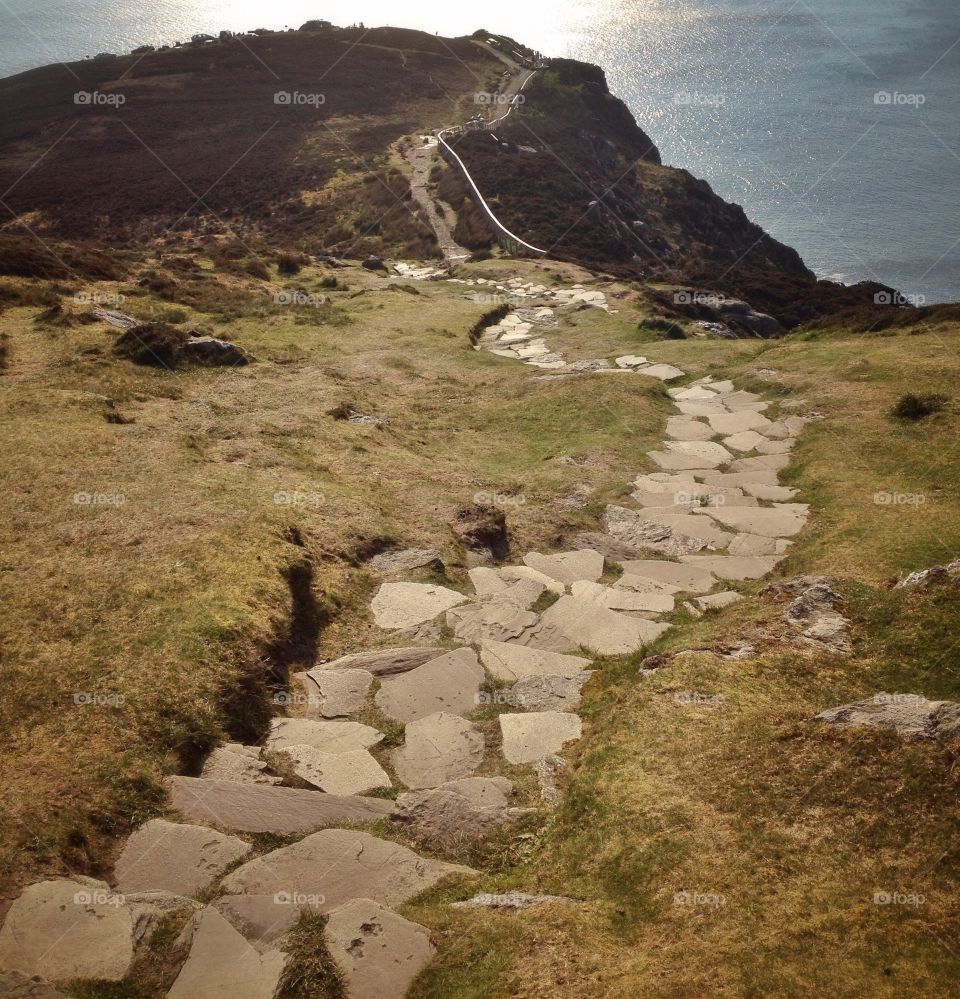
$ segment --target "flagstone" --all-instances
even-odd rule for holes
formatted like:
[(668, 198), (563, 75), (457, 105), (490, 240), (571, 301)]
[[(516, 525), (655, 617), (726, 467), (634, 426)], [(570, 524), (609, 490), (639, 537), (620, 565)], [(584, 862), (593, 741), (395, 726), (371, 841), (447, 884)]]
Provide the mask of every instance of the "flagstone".
[(391, 760), (398, 778), (410, 789), (435, 787), (445, 782), (472, 775), (482, 762), (485, 746), (483, 733), (477, 726), (459, 716), (441, 712), (413, 721), (405, 727), (405, 743), (392, 752)]
[(669, 629), (669, 625), (631, 617), (573, 596), (563, 596), (545, 612), (544, 619), (558, 628), (576, 645), (584, 647), (602, 655), (614, 655), (633, 652), (653, 642)]
[(442, 586), (421, 583), (399, 582), (389, 582), (381, 585), (371, 604), (374, 620), (378, 627), (390, 630), (411, 628), (431, 620), (453, 607), (465, 602), (468, 598), (462, 594)]
[(551, 675), (574, 677), (591, 666), (592, 660), (579, 656), (567, 655), (529, 648), (509, 643), (486, 641), (480, 645), (480, 660), (495, 678), (509, 682), (515, 682), (530, 676)]
[(405, 723), (442, 711), (454, 714), (467, 714), (477, 706), (476, 696), (485, 680), (485, 673), (472, 649), (464, 648), (440, 656), (409, 672), (393, 677), (384, 677), (374, 700), (377, 706), (388, 718)]

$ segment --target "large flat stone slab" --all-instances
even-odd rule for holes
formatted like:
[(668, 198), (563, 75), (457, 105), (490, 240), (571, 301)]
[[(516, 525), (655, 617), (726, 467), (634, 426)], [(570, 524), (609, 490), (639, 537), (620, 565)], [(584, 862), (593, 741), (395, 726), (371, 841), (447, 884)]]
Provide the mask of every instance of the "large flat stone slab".
[(388, 907), (397, 907), (449, 876), (474, 873), (468, 868), (420, 857), (411, 850), (360, 831), (341, 829), (328, 829), (310, 835), (291, 845), (270, 852), (243, 865), (225, 879), (224, 888), (232, 893), (268, 896), (280, 894), (290, 897), (293, 905), (324, 914), (355, 898), (368, 898)]
[(392, 576), (409, 572), (418, 569), (427, 568), (443, 572), (443, 564), (440, 551), (432, 549), (405, 549), (381, 553), (370, 560), (368, 564), (372, 570), (382, 575)]
[(508, 580), (503, 577), (500, 571), (487, 567), (477, 567), (472, 569), (468, 573), (478, 598), (485, 599), (496, 597), (508, 599), (522, 609), (528, 609), (547, 589), (547, 576), (541, 580), (533, 578), (519, 578)]
[(403, 999), (412, 981), (431, 960), (435, 952), (427, 929), (392, 912), (370, 899), (355, 899), (332, 911), (323, 932), (327, 949), (343, 974), (347, 999)]
[(341, 753), (328, 753), (307, 745), (286, 746), (283, 751), (291, 759), (294, 772), (304, 780), (325, 792), (335, 795), (361, 795), (376, 789), (390, 788), (392, 783), (387, 773), (366, 749), (358, 749)]
[(262, 952), (250, 946), (246, 940), (216, 908), (209, 907), (197, 916), (189, 955), (167, 996), (174, 999), (274, 999), (287, 959), (283, 952), (273, 949)]
[(271, 722), (271, 729), (266, 741), (266, 749), (277, 751), (293, 745), (309, 745), (324, 752), (337, 753), (360, 749), (368, 749), (383, 740), (383, 734), (374, 728), (354, 721), (320, 720), (301, 718), (274, 718)]
[(380, 627), (389, 630), (413, 628), (431, 620), (450, 609), (466, 601), (467, 596), (440, 585), (405, 582), (389, 582), (382, 584), (371, 603), (375, 623)]
[(438, 651), (433, 647), (397, 647), (349, 654), (323, 665), (322, 669), (326, 671), (345, 669), (363, 670), (371, 673), (376, 677), (394, 675), (417, 667), (437, 655)]
[(373, 673), (367, 670), (346, 668), (330, 669), (317, 667), (308, 671), (305, 675), (315, 684), (318, 702), (317, 713), (320, 717), (330, 719), (349, 717), (364, 707), (368, 693), (374, 679)]
[[(730, 436), (752, 430), (769, 426), (772, 422), (760, 413), (745, 410), (738, 412), (718, 413), (710, 414), (706, 417), (711, 427), (716, 433)], [(728, 399), (724, 402), (729, 405)]]
[(794, 488), (755, 482), (746, 482), (743, 486), (743, 490), (758, 499), (781, 502), (789, 501), (798, 495), (799, 490)]
[(145, 823), (128, 838), (115, 866), (114, 875), (118, 892), (125, 894), (145, 891), (160, 890), (192, 898), (206, 888), (229, 866), (249, 853), (251, 846), (237, 837), (224, 834), (204, 826), (174, 823), (161, 819), (154, 819)]
[(572, 711), (577, 708), (582, 698), (582, 687), (593, 673), (584, 671), (575, 677), (551, 676), (532, 676), (519, 681), (509, 690), (508, 697), (511, 705), (522, 710), (532, 712), (557, 711)]
[(724, 464), (733, 460), (735, 456), (719, 443), (707, 440), (675, 440), (666, 442), (667, 449), (672, 452), (697, 458), (702, 458), (704, 467), (713, 464)]
[(511, 565), (501, 567), (495, 571), (504, 582), (508, 584), (523, 580), (530, 580), (542, 583), (546, 590), (562, 595), (566, 590), (565, 584), (527, 565)]
[(410, 789), (432, 788), (447, 782), (472, 775), (482, 762), (485, 744), (482, 731), (474, 724), (456, 715), (440, 712), (412, 722), (405, 727), (405, 744), (392, 751), (391, 760), (398, 778)]
[(150, 929), (154, 918), (149, 910), (129, 904), (104, 882), (84, 879), (54, 879), (29, 885), (13, 903), (0, 930), (0, 968), (36, 975), (51, 981), (64, 981), (72, 979), (100, 979), (118, 982), (130, 972), (137, 947)]
[(572, 596), (595, 603), (612, 610), (649, 612), (656, 613), (668, 613), (674, 609), (674, 600), (672, 595), (661, 590), (652, 589), (645, 591), (616, 586), (612, 587), (586, 581), (580, 581), (572, 585)]
[(205, 761), (200, 776), (212, 780), (223, 780), (262, 784), (280, 784), (281, 778), (266, 774), (267, 764), (259, 758), (259, 748), (239, 746), (235, 744), (228, 744), (213, 749)]
[(725, 463), (720, 460), (711, 460), (697, 456), (688, 455), (672, 451), (651, 451), (646, 454), (659, 468), (668, 471), (690, 470), (697, 471), (714, 469)]
[(683, 563), (679, 563), (662, 560), (632, 560), (621, 563), (625, 577), (632, 576), (646, 577), (660, 583), (671, 585), (683, 591), (693, 593), (706, 593), (715, 586), (716, 580), (708, 568), (698, 568), (695, 564), (691, 564), (689, 556), (684, 558)]
[(668, 418), (666, 428), (667, 436), (675, 440), (686, 441), (710, 441), (715, 435), (715, 431), (707, 424), (701, 420), (688, 418), (684, 416), (675, 416)]
[(777, 470), (764, 468), (759, 470), (755, 468), (749, 471), (729, 472), (708, 471), (699, 476), (704, 484), (712, 486), (725, 486), (742, 488), (748, 492), (750, 485), (777, 485), (779, 481)]
[(684, 372), (675, 366), (664, 363), (652, 364), (636, 368), (637, 373), (646, 376), (656, 378), (663, 381), (669, 381), (679, 377), (683, 376)]
[(523, 714), (500, 714), (499, 719), (503, 742), (503, 754), (506, 760), (513, 764), (532, 763), (549, 755), (558, 753), (568, 743), (579, 739), (582, 734), (582, 722), (577, 715), (566, 712), (549, 711)]
[(808, 507), (804, 504), (777, 504), (770, 507), (722, 507), (705, 508), (706, 515), (721, 523), (738, 531), (773, 538), (794, 536), (804, 527), (808, 514)]
[(512, 782), (501, 777), (491, 778), (472, 777), (445, 783), (433, 789), (406, 792), (397, 798), (396, 809), (392, 817), (396, 821), (413, 827), (439, 844), (450, 847), (474, 841), (485, 836), (514, 817), (509, 804), (509, 796), (512, 792)]
[(654, 641), (668, 629), (668, 625), (629, 616), (572, 596), (563, 596), (545, 612), (544, 619), (557, 627), (575, 644), (592, 650), (601, 655), (616, 655), (636, 651)]
[(777, 472), (787, 468), (790, 463), (790, 454), (771, 454), (740, 458), (730, 464), (729, 469), (730, 473), (770, 470)]
[[(674, 556), (695, 553), (713, 544), (705, 537), (689, 534), (666, 523), (662, 523), (647, 516), (645, 511), (638, 511), (610, 504), (605, 511), (605, 526), (609, 536), (632, 553), (658, 552), (662, 554)], [(713, 531), (698, 521), (694, 524), (701, 533), (724, 537), (724, 532)], [(687, 521), (680, 520), (684, 527)]]
[(748, 430), (724, 438), (723, 443), (725, 447), (734, 451), (742, 453), (748, 453), (754, 451), (761, 445), (769, 443), (769, 439), (753, 430)]
[(294, 905), (292, 898), (284, 895), (261, 895), (243, 894), (220, 896), (212, 904), (246, 940), (259, 950), (269, 949), (272, 944), (294, 927), (299, 920), (301, 909)]
[[(703, 543), (700, 548), (708, 544), (715, 547), (726, 547), (732, 535), (719, 527), (701, 514), (707, 507), (672, 507), (646, 508), (638, 512), (628, 510), (642, 521), (648, 521), (670, 528), (675, 536), (692, 539)], [(675, 553), (680, 554), (693, 553), (688, 551)]]
[(487, 642), (480, 644), (480, 661), (495, 678), (512, 683), (527, 677), (550, 675), (569, 677), (575, 677), (591, 666), (592, 660), (579, 656), (561, 654), (507, 643)]
[(521, 608), (508, 597), (497, 596), (448, 611), (447, 623), (459, 641), (478, 644), (490, 641), (512, 643), (525, 646), (559, 652), (574, 652), (574, 648), (557, 628), (546, 625), (540, 615), (532, 611)]
[(290, 788), (214, 781), (180, 776), (170, 777), (171, 805), (187, 818), (197, 822), (214, 824), (240, 832), (271, 832), (281, 834), (300, 833), (328, 826), (353, 822), (374, 821), (389, 813), (392, 804), (380, 799), (338, 795)]
[(740, 580), (759, 579), (768, 574), (784, 556), (773, 555), (752, 557), (740, 556), (686, 556), (682, 558), (686, 564), (709, 572), (721, 579), (735, 581)]
[(380, 689), (375, 696), (375, 703), (387, 716), (399, 722), (406, 723), (443, 711), (458, 715), (468, 713), (476, 708), (478, 692), (485, 679), (485, 673), (472, 649), (464, 648), (440, 656), (403, 675), (382, 678)]
[(604, 558), (599, 552), (587, 549), (577, 551), (547, 555), (535, 552), (524, 555), (524, 564), (566, 585), (582, 580), (598, 581), (604, 570)]
[(784, 539), (751, 534), (737, 534), (728, 546), (727, 551), (728, 555), (747, 556), (761, 556), (785, 553), (790, 543)]

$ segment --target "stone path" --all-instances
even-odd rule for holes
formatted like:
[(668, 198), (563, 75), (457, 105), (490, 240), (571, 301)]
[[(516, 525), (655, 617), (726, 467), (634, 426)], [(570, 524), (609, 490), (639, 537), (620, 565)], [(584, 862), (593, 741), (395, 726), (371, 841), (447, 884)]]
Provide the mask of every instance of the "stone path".
[[(32, 884), (15, 900), (0, 930), (0, 970), (59, 981), (127, 976), (161, 914), (175, 909), (193, 911), (179, 940), (185, 957), (169, 995), (273, 999), (288, 961), (284, 938), (304, 910), (327, 914), (326, 946), (345, 977), (348, 996), (400, 998), (434, 952), (429, 932), (392, 910), (445, 879), (475, 879), (476, 871), (421, 854), (356, 826), (388, 821), (429, 844), (431, 857), (446, 855), (523, 817), (553, 807), (560, 798), (565, 757), (584, 733), (576, 709), (597, 657), (640, 651), (686, 620), (744, 599), (736, 584), (770, 574), (804, 526), (810, 510), (778, 477), (808, 417), (780, 416), (760, 396), (708, 377), (668, 390), (677, 414), (669, 418), (662, 447), (649, 452), (629, 500), (607, 508), (603, 527), (563, 552), (529, 552), (514, 566), (478, 567), (469, 572), (471, 592), (398, 578), (408, 568), (436, 564), (437, 552), (381, 564), (383, 582), (370, 602), (372, 619), (396, 645), (357, 651), (297, 675), (300, 691), (279, 706), (302, 706), (295, 715), (275, 717), (261, 745), (222, 744), (209, 755), (199, 777), (176, 776), (169, 781), (171, 810), (183, 820), (152, 819), (135, 831), (119, 853), (111, 884), (75, 876)], [(556, 324), (556, 307), (609, 307), (602, 292), (482, 279), (461, 282), (531, 302), (488, 331), (479, 345), (538, 368), (585, 369), (568, 364), (546, 347), (545, 334)], [(802, 642), (840, 655), (850, 650), (841, 599), (819, 576), (771, 584), (761, 596), (785, 605), (783, 617)], [(887, 726), (927, 739), (957, 730), (960, 706), (886, 694), (818, 715), (817, 722), (849, 726)], [(596, 371), (646, 374), (671, 381), (684, 373), (636, 355), (596, 362)], [(481, 894), (457, 906), (512, 909), (567, 900), (550, 896)], [(447, 645), (411, 646), (405, 636), (426, 624), (453, 637)], [(540, 801), (517, 796), (512, 778), (527, 767), (540, 785)], [(258, 855), (250, 834), (267, 833), (295, 838), (283, 847)], [(381, 728), (396, 727), (390, 744)]]

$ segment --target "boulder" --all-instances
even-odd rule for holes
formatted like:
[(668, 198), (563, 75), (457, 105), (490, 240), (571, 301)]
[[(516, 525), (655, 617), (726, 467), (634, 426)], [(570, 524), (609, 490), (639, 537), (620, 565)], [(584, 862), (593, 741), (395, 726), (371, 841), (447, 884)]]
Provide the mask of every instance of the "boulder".
[(168, 999), (239, 999), (275, 999), (287, 958), (283, 952), (273, 949), (261, 952), (250, 946), (246, 940), (216, 908), (208, 907), (195, 918), (189, 955), (167, 995)]
[(171, 805), (189, 819), (243, 832), (269, 832), (279, 834), (301, 833), (331, 825), (377, 820), (390, 812), (390, 803), (379, 799), (321, 793), (317, 791), (259, 785), (212, 781), (196, 778), (176, 776), (170, 778)]
[(411, 722), (405, 728), (405, 744), (392, 751), (391, 760), (398, 778), (411, 789), (431, 788), (458, 778), (471, 776), (482, 762), (485, 745), (483, 733), (477, 726), (457, 716), (441, 712)]
[(29, 885), (11, 905), (0, 931), (0, 968), (57, 981), (76, 979), (101, 979), (114, 982), (124, 979), (131, 969), (137, 949), (151, 931), (157, 914), (151, 907), (128, 904), (124, 897), (113, 892), (106, 882), (83, 878), (48, 880)]
[(369, 568), (381, 575), (398, 575), (418, 569), (426, 569), (442, 573), (445, 569), (440, 553), (433, 549), (405, 549), (381, 553), (370, 560), (368, 564)]
[(182, 344), (181, 353), (185, 360), (209, 366), (243, 366), (248, 364), (251, 359), (242, 348), (233, 343), (210, 336), (203, 336), (192, 335)]
[(403, 582), (383, 583), (370, 604), (377, 626), (388, 630), (413, 628), (435, 618), (446, 611), (466, 601), (467, 597), (446, 587), (430, 584)]
[(935, 738), (950, 738), (960, 735), (960, 703), (948, 701), (930, 701), (921, 695), (880, 693), (871, 698), (827, 710), (815, 716), (814, 721), (849, 728), (867, 727), (890, 729), (906, 737), (930, 739)]
[(397, 915), (371, 899), (359, 898), (350, 901), (332, 911), (324, 928), (324, 936), (328, 952), (343, 973), (347, 999), (403, 999), (411, 983), (431, 960), (435, 951), (426, 928)]
[(468, 868), (420, 857), (410, 849), (357, 830), (327, 829), (308, 836), (293, 844), (270, 852), (243, 865), (224, 879), (225, 890), (239, 894), (278, 896), (287, 904), (326, 913), (353, 899), (368, 898), (388, 907), (397, 907), (451, 875), (475, 873)]
[(203, 826), (173, 823), (162, 819), (153, 819), (144, 824), (129, 837), (116, 863), (114, 875), (118, 892), (126, 894), (143, 891), (159, 890), (193, 898), (206, 888), (231, 864), (249, 853), (251, 846), (236, 837), (224, 834)]
[(393, 720), (405, 723), (442, 711), (458, 715), (468, 713), (476, 708), (478, 692), (485, 679), (485, 673), (472, 649), (463, 648), (440, 656), (409, 672), (396, 676), (383, 678), (374, 701), (382, 712)]
[(558, 753), (568, 743), (579, 739), (582, 734), (582, 721), (576, 714), (556, 711), (547, 711), (521, 714), (502, 714), (498, 717), (502, 736), (502, 751), (506, 760), (513, 764), (532, 763), (549, 755)]

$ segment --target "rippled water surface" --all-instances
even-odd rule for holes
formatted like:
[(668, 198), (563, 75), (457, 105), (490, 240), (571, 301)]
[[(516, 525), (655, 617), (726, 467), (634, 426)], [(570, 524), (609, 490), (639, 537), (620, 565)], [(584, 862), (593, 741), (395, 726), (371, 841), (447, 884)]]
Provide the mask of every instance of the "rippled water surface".
[(604, 65), (613, 91), (625, 100), (668, 162), (707, 179), (723, 197), (742, 203), (750, 216), (776, 237), (796, 247), (817, 273), (847, 281), (877, 279), (929, 302), (960, 299), (960, 4), (953, 0), (783, 0), (772, 4), (739, 0), (528, 0), (524, 4), (495, 0), (476, 6), (410, 0), (403, 4), (373, 0), (321, 4), (283, 0), (267, 5), (249, 0), (139, 0), (107, 5), (91, 0), (0, 0), (0, 76), (58, 60), (189, 38), (195, 32), (293, 26), (317, 16), (339, 23), (398, 24), (456, 35), (482, 27), (511, 34), (549, 54), (567, 55)]

